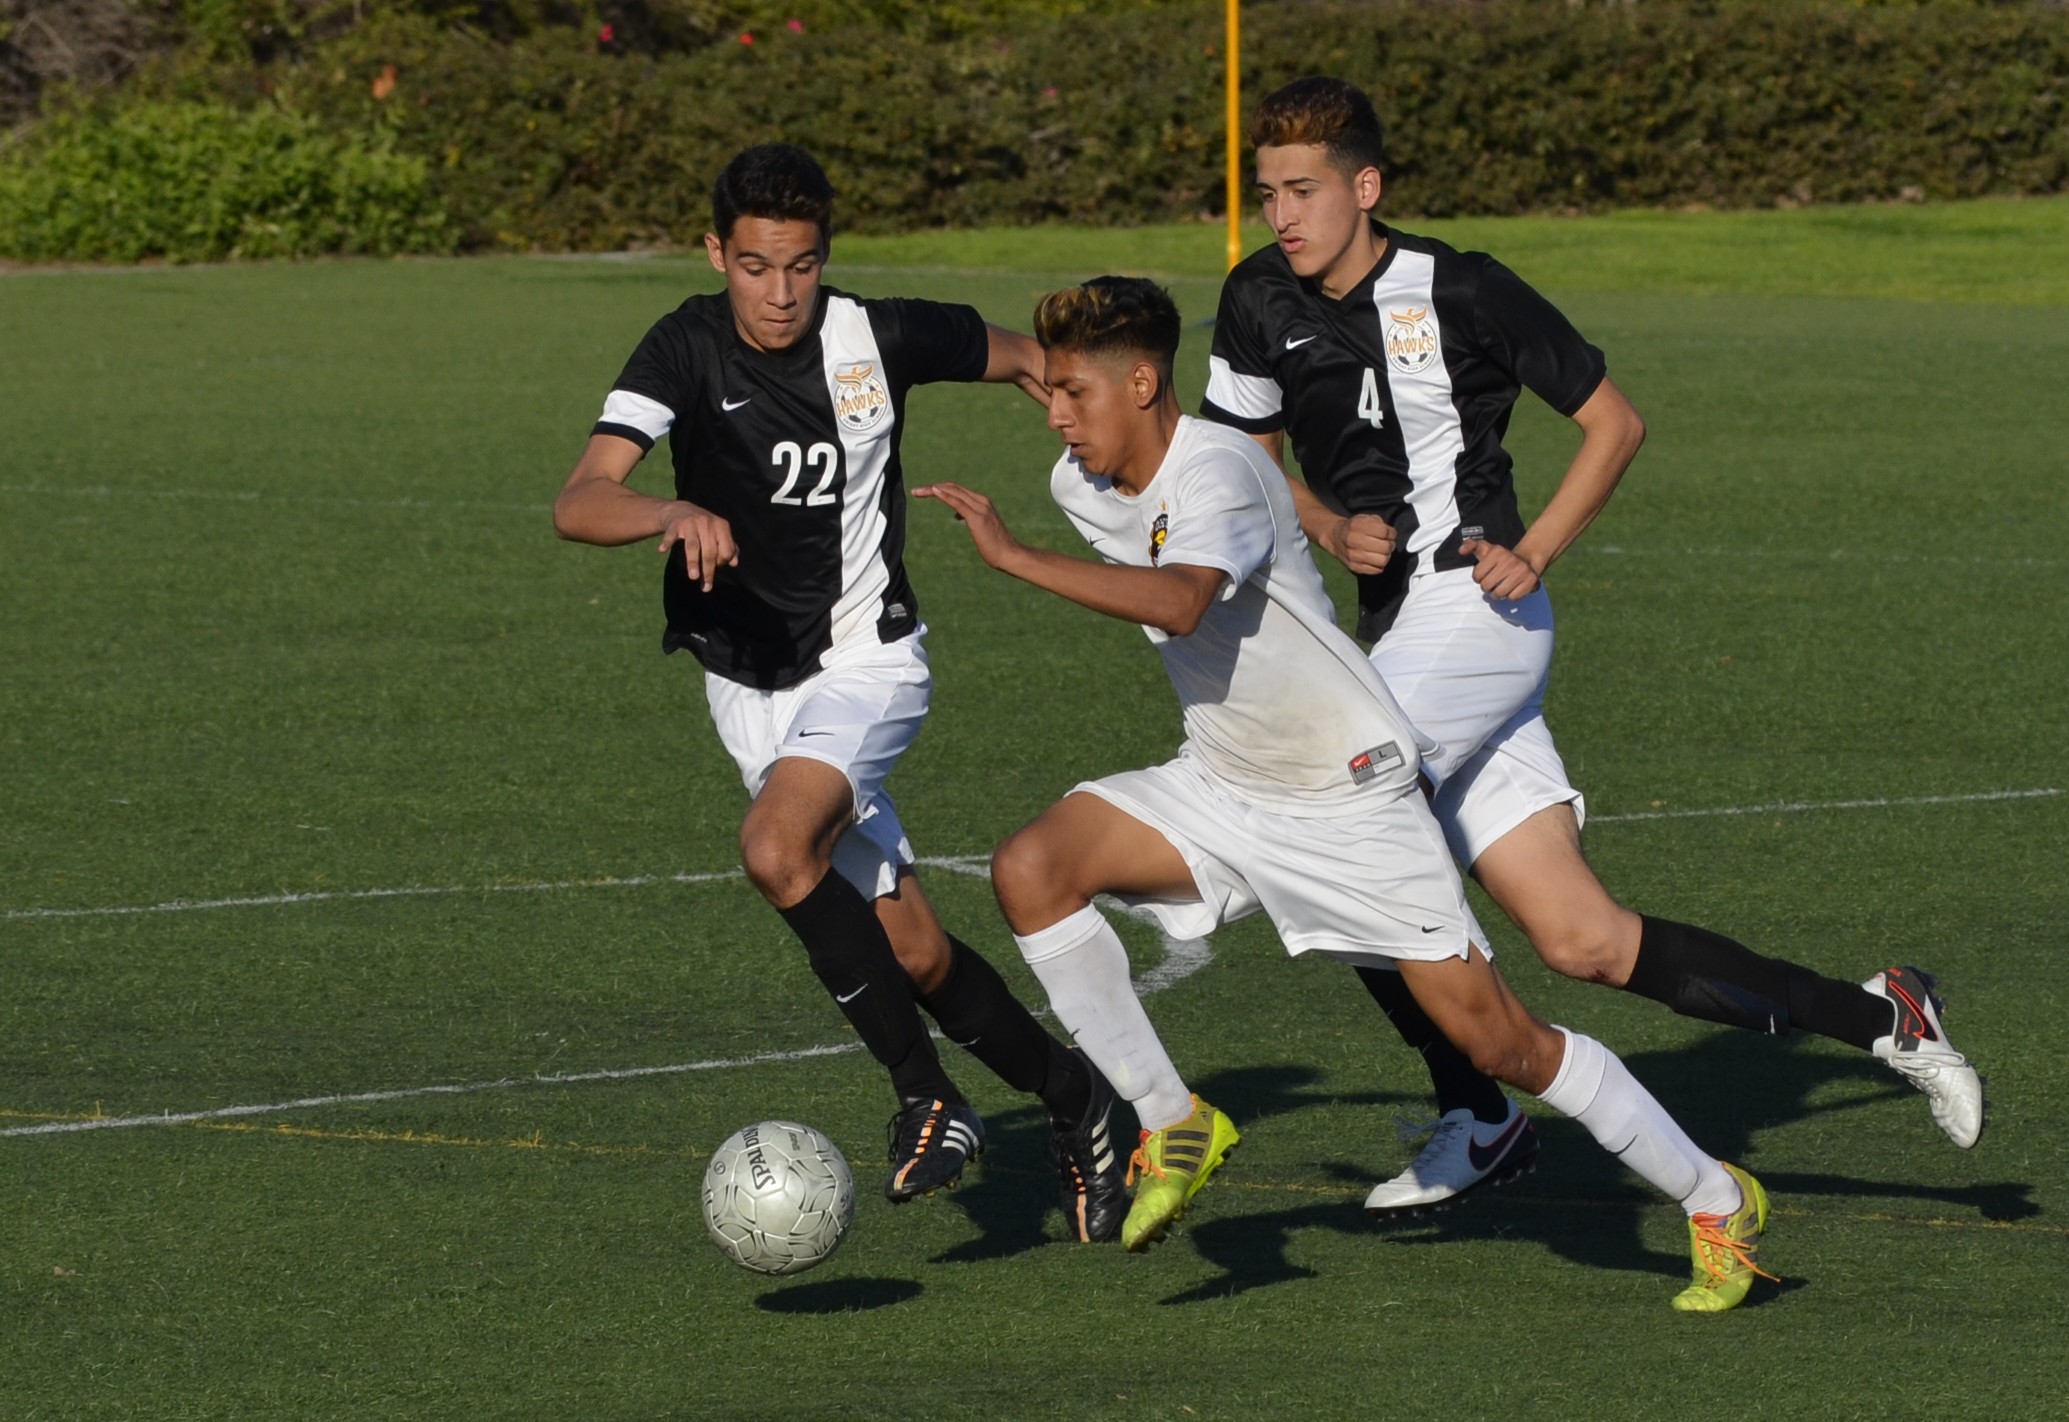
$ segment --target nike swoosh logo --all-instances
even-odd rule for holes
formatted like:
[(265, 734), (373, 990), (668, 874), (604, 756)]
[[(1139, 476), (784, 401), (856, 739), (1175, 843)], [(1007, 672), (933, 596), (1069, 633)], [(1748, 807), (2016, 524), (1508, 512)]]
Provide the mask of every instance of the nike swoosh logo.
[(1431, 934), (1441, 931), (1442, 926), (1432, 927), (1424, 926), (1420, 931), (1424, 934)]
[(1483, 1173), (1493, 1167), (1500, 1159), (1513, 1141), (1528, 1124), (1528, 1117), (1520, 1112), (1495, 1140), (1485, 1145), (1469, 1139), (1468, 1150), (1469, 1160), (1474, 1169)]
[(731, 412), (751, 402), (751, 396), (736, 402), (722, 399), (721, 405), (722, 411)]
[(1296, 349), (1318, 338), (1317, 336), (1312, 335), (1298, 339), (1288, 338), (1285, 342), (1285, 349), (1289, 351)]
[(864, 984), (847, 995), (836, 995), (836, 1001), (843, 1004), (854, 999), (867, 989), (868, 984)]

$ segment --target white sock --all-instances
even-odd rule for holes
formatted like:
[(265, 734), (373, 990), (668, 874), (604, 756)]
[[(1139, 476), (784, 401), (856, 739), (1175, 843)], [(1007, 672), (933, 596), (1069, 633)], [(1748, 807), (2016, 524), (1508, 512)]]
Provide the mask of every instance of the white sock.
[(1614, 1054), (1592, 1038), (1555, 1027), (1565, 1038), (1565, 1052), (1558, 1074), (1539, 1100), (1584, 1125), (1598, 1142), (1644, 1178), (1678, 1201), (1687, 1213), (1729, 1214), (1741, 1206), (1740, 1188), (1718, 1161), (1702, 1152)]
[(1142, 1128), (1153, 1131), (1164, 1129), (1189, 1117), (1193, 1110), (1190, 1092), (1165, 1051), (1134, 990), (1125, 949), (1114, 930), (1097, 909), (1089, 905), (1057, 923), (1028, 936), (1014, 935), (1022, 954), (1044, 988), (1057, 1017), (1095, 1065), (1105, 1074), (1119, 1095), (1133, 1103)]

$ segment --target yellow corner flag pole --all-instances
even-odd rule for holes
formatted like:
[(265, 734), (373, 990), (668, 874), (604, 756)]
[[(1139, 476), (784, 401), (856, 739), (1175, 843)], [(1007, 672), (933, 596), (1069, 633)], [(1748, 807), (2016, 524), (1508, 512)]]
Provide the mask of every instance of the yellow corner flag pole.
[(1227, 266), (1232, 269), (1241, 258), (1241, 232), (1242, 199), (1240, 173), (1240, 0), (1225, 0), (1226, 26), (1226, 73), (1225, 84), (1227, 251)]

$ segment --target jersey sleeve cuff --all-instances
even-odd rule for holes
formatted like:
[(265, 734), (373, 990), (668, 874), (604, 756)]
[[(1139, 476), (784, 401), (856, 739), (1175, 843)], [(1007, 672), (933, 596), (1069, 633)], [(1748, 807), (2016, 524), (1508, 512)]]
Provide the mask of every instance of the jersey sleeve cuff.
[(634, 427), (605, 420), (593, 425), (591, 435), (609, 435), (628, 440), (638, 445), (643, 452), (650, 452), (656, 441), (644, 432)]
[(1227, 410), (1208, 399), (1203, 399), (1200, 408), (1201, 417), (1218, 424), (1233, 428), (1254, 435), (1263, 435), (1278, 432), (1284, 429), (1285, 424), (1282, 413), (1258, 417), (1246, 417)]
[(1592, 398), (1607, 378), (1606, 362), (1597, 365), (1592, 377), (1583, 382), (1569, 398), (1557, 402), (1547, 401), (1562, 417), (1571, 418)]

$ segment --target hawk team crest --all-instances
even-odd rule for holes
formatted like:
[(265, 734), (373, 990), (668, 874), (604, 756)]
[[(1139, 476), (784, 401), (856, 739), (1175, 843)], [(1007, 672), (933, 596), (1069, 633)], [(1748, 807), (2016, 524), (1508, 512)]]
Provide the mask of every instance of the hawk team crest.
[(1388, 311), (1384, 339), (1387, 362), (1392, 368), (1404, 374), (1419, 374), (1434, 362), (1440, 350), (1436, 325), (1430, 318), (1430, 307), (1422, 306)]
[(866, 433), (878, 427), (891, 412), (891, 400), (873, 362), (855, 362), (834, 369), (834, 405), (836, 416), (842, 428), (855, 433)]
[(1153, 567), (1158, 564), (1162, 550), (1168, 538), (1168, 511), (1160, 511), (1153, 525), (1149, 542), (1149, 557)]

